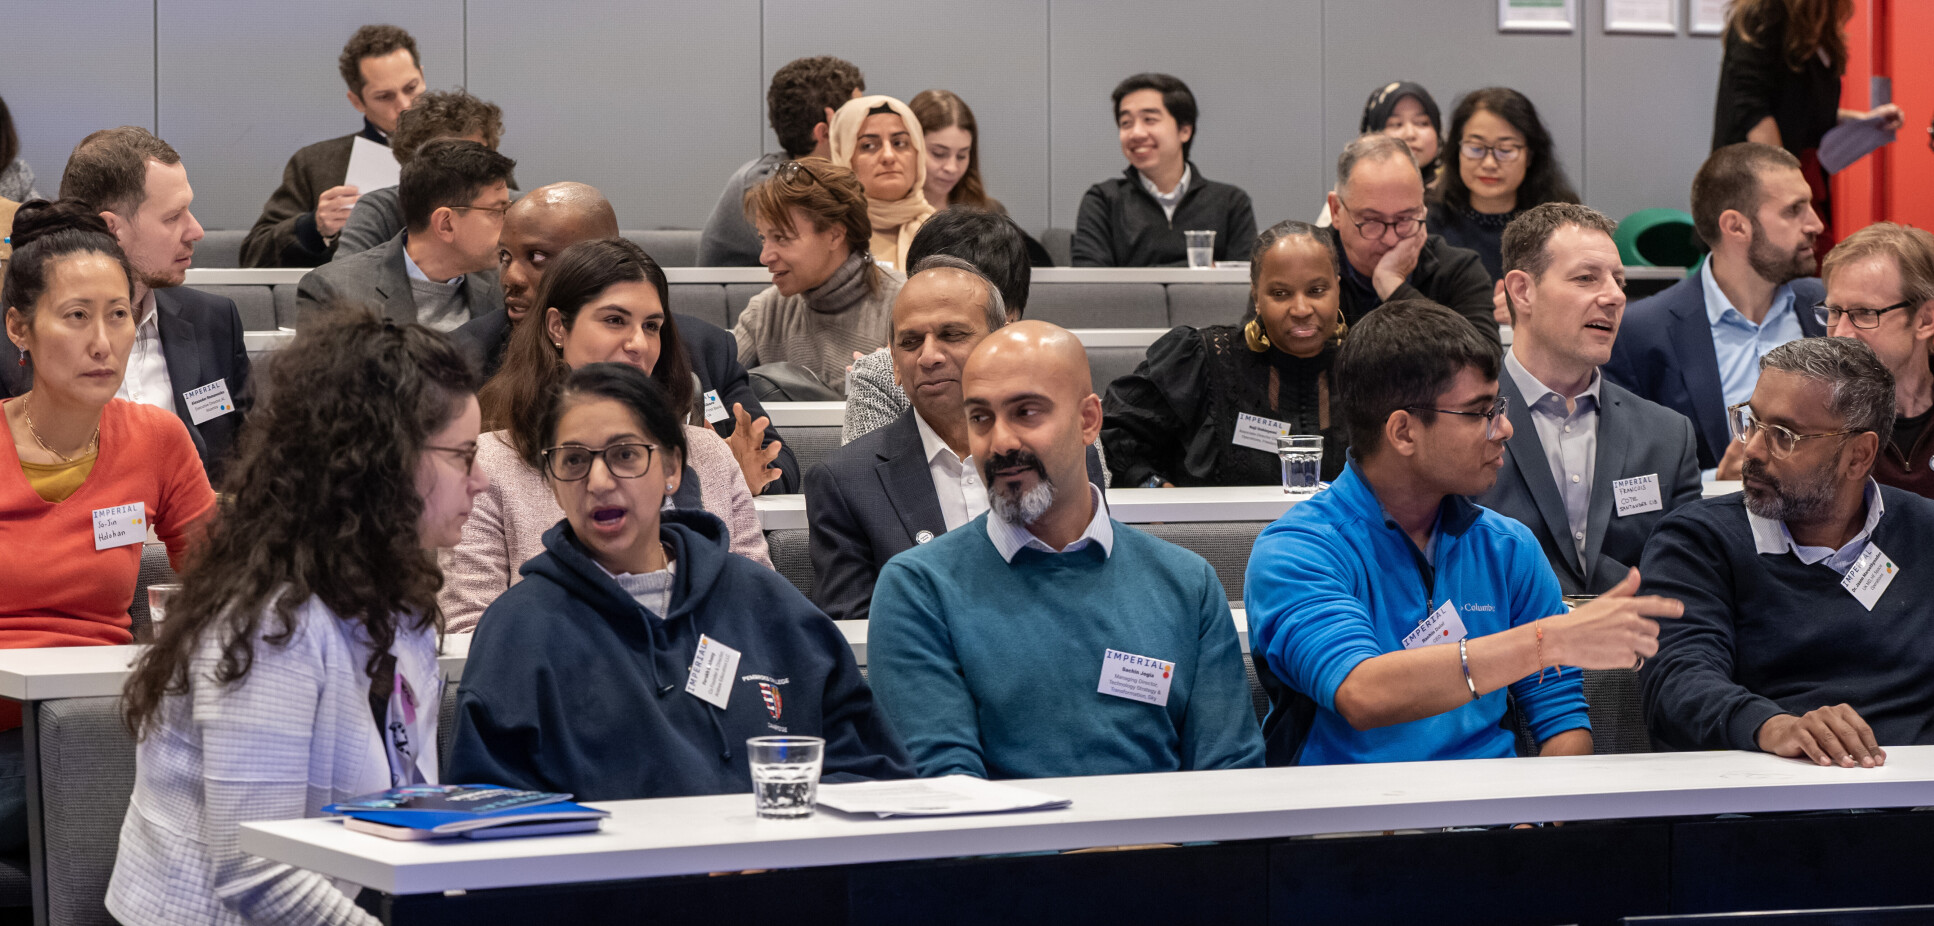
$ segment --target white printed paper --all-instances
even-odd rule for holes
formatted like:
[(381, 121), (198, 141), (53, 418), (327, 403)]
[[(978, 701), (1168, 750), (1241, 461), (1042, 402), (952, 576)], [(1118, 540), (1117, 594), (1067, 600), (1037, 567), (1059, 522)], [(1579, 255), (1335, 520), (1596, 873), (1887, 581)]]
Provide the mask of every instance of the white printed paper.
[(359, 135), (353, 138), (352, 149), (344, 184), (357, 188), (359, 195), (383, 188), (397, 186), (399, 182), (400, 168), (392, 150), (386, 145), (372, 141), (366, 137)]
[(685, 691), (721, 709), (726, 709), (731, 695), (731, 687), (741, 656), (740, 652), (706, 636), (702, 635), (689, 671)]
[(1622, 517), (1634, 514), (1663, 510), (1662, 499), (1657, 473), (1613, 481), (1613, 490), (1617, 517)]
[(1402, 640), (1403, 649), (1410, 650), (1435, 645), (1460, 642), (1468, 633), (1455, 605), (1447, 599)]
[(732, 417), (730, 413), (725, 409), (717, 391), (708, 389), (703, 396), (704, 402), (703, 411), (706, 422), (714, 424)]
[(96, 551), (143, 543), (149, 534), (144, 502), (136, 502), (121, 506), (92, 510), (92, 517), (95, 540)]
[(1670, 34), (1677, 34), (1677, 8), (1681, 0), (1605, 0), (1605, 13), (1604, 28), (1607, 33), (1616, 32)]
[(1290, 429), (1286, 423), (1246, 413), (1239, 413), (1232, 444), (1264, 451), (1273, 454), (1278, 452), (1277, 437), (1290, 435)]
[(210, 383), (182, 394), (193, 423), (198, 426), (209, 420), (232, 412), (236, 409), (224, 379), (218, 379)]
[(819, 805), (854, 814), (876, 813), (879, 817), (958, 815), (1066, 808), (1072, 804), (1071, 800), (1004, 783), (992, 782), (966, 775), (951, 775), (932, 779), (891, 780), (819, 785), (816, 800)]
[(1175, 664), (1163, 660), (1107, 649), (1105, 651), (1098, 693), (1165, 707), (1170, 691)]
[(1843, 578), (1842, 585), (1870, 612), (1900, 570), (1895, 563), (1874, 544), (1870, 542)]

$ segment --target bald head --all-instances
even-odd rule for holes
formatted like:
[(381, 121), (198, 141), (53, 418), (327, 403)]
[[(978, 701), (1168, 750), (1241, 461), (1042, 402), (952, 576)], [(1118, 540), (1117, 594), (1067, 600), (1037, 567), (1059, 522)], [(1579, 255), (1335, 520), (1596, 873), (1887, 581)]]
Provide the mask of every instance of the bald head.
[(499, 244), (499, 265), (507, 310), (513, 319), (521, 318), (528, 310), (547, 261), (568, 247), (581, 241), (618, 236), (619, 230), (614, 210), (606, 198), (595, 187), (575, 182), (560, 182), (537, 188), (511, 205), (505, 216)]
[(1093, 509), (1087, 493), (1079, 488), (1086, 482), (1086, 447), (1098, 437), (1102, 421), (1101, 401), (1093, 392), (1089, 363), (1081, 342), (1067, 330), (1041, 321), (1022, 321), (1004, 327), (984, 338), (968, 358), (961, 381), (972, 456), (980, 464), (995, 514), (1015, 523), (1034, 525), (1042, 519), (1078, 533)]

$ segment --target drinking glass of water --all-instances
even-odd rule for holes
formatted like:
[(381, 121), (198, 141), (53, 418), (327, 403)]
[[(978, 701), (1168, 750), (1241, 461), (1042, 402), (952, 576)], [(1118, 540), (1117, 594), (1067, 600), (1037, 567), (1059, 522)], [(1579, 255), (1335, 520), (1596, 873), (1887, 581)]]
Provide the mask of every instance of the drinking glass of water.
[(1216, 232), (1212, 230), (1191, 230), (1184, 232), (1187, 248), (1188, 266), (1192, 269), (1209, 269), (1214, 267), (1214, 241)]
[(747, 742), (751, 775), (754, 787), (756, 813), (760, 818), (783, 819), (804, 819), (814, 814), (817, 786), (822, 770), (824, 740), (818, 737), (800, 736), (769, 736), (751, 738)]
[(165, 619), (167, 608), (172, 596), (180, 590), (181, 585), (176, 583), (149, 584), (147, 590), (150, 625), (157, 626)]
[(1319, 435), (1287, 435), (1277, 437), (1278, 454), (1281, 460), (1284, 492), (1291, 497), (1301, 499), (1313, 496), (1318, 491), (1323, 452), (1323, 437)]

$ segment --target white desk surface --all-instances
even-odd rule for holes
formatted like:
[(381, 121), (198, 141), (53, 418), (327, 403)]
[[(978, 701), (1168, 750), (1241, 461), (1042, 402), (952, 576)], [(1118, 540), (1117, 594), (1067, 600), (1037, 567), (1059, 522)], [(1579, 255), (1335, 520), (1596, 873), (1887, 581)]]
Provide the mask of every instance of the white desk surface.
[[(1193, 269), (1178, 267), (1156, 268), (1102, 268), (1044, 267), (1033, 270), (1032, 283), (1050, 285), (1072, 283), (1202, 283), (1248, 285), (1250, 272), (1244, 268)], [(231, 268), (190, 268), (185, 286), (296, 284), (309, 270), (302, 268), (235, 269)], [(770, 284), (770, 273), (762, 267), (664, 267), (669, 283)], [(1685, 268), (1651, 267), (1626, 267), (1626, 279), (1652, 279), (1675, 280), (1685, 276)]]
[[(1113, 518), (1124, 523), (1240, 521), (1272, 521), (1282, 516), (1295, 503), (1277, 486), (1238, 486), (1234, 487), (1192, 487), (1161, 489), (1108, 489), (1106, 497)], [(764, 495), (754, 499), (763, 530), (802, 529), (807, 526), (804, 495)]]
[(334, 820), (318, 819), (243, 824), (239, 844), (244, 851), (394, 894), (615, 880), (734, 870), (822, 866), (1134, 844), (1278, 838), (1302, 835), (1521, 822), (1915, 806), (1934, 802), (1934, 746), (1890, 748), (1888, 765), (1878, 769), (1821, 768), (1801, 761), (1745, 752), (1672, 753), (1288, 768), (1036, 780), (1015, 783), (1074, 801), (1067, 809), (1019, 814), (880, 820), (825, 811), (801, 822), (757, 820), (748, 794), (597, 803), (614, 814), (601, 833), (484, 841), (398, 842), (348, 831)]
[[(85, 646), (27, 649), (0, 649), (0, 698), (29, 702), (69, 698), (119, 696), (133, 661), (145, 647), (140, 645)], [(461, 678), (471, 639), (470, 633), (447, 634), (439, 661), (445, 676), (453, 680)]]
[[(843, 402), (795, 402), (763, 403), (779, 426), (841, 425), (843, 421)], [(1070, 329), (1087, 348), (1128, 348), (1145, 349), (1170, 330), (1170, 328), (1141, 328)], [(265, 329), (244, 331), (245, 347), (251, 351), (270, 351), (286, 347), (296, 334), (292, 329)], [(778, 409), (786, 409), (790, 417), (782, 420)], [(243, 272), (283, 272), (277, 270)]]

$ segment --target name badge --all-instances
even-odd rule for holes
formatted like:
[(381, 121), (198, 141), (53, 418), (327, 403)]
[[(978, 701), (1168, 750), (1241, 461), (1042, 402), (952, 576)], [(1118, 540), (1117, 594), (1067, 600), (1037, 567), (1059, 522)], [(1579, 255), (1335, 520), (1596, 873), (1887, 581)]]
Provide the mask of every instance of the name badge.
[(1613, 489), (1617, 516), (1622, 517), (1634, 514), (1663, 510), (1662, 500), (1657, 473), (1613, 481)]
[(731, 684), (741, 657), (740, 652), (706, 636), (702, 635), (689, 671), (685, 691), (721, 709), (726, 709), (731, 693)]
[(235, 407), (224, 378), (217, 380), (182, 394), (194, 425), (199, 425), (209, 420), (233, 412)]
[(1899, 571), (1899, 567), (1874, 544), (1870, 542), (1845, 575), (1841, 584), (1851, 594), (1870, 612)]
[(725, 409), (716, 389), (704, 392), (704, 403), (703, 412), (705, 420), (711, 424), (715, 424), (731, 417), (730, 413)]
[(148, 530), (144, 503), (137, 502), (121, 506), (92, 510), (92, 518), (96, 551), (105, 550), (145, 542)]
[(1289, 426), (1285, 423), (1246, 413), (1239, 413), (1232, 443), (1236, 445), (1255, 449), (1274, 454), (1278, 452), (1277, 437), (1290, 435)]
[(1104, 659), (1097, 693), (1164, 707), (1169, 696), (1174, 670), (1174, 663), (1110, 649), (1104, 651)]
[(1466, 637), (1467, 631), (1455, 605), (1447, 599), (1402, 640), (1403, 649), (1410, 650), (1435, 645), (1458, 642)]

